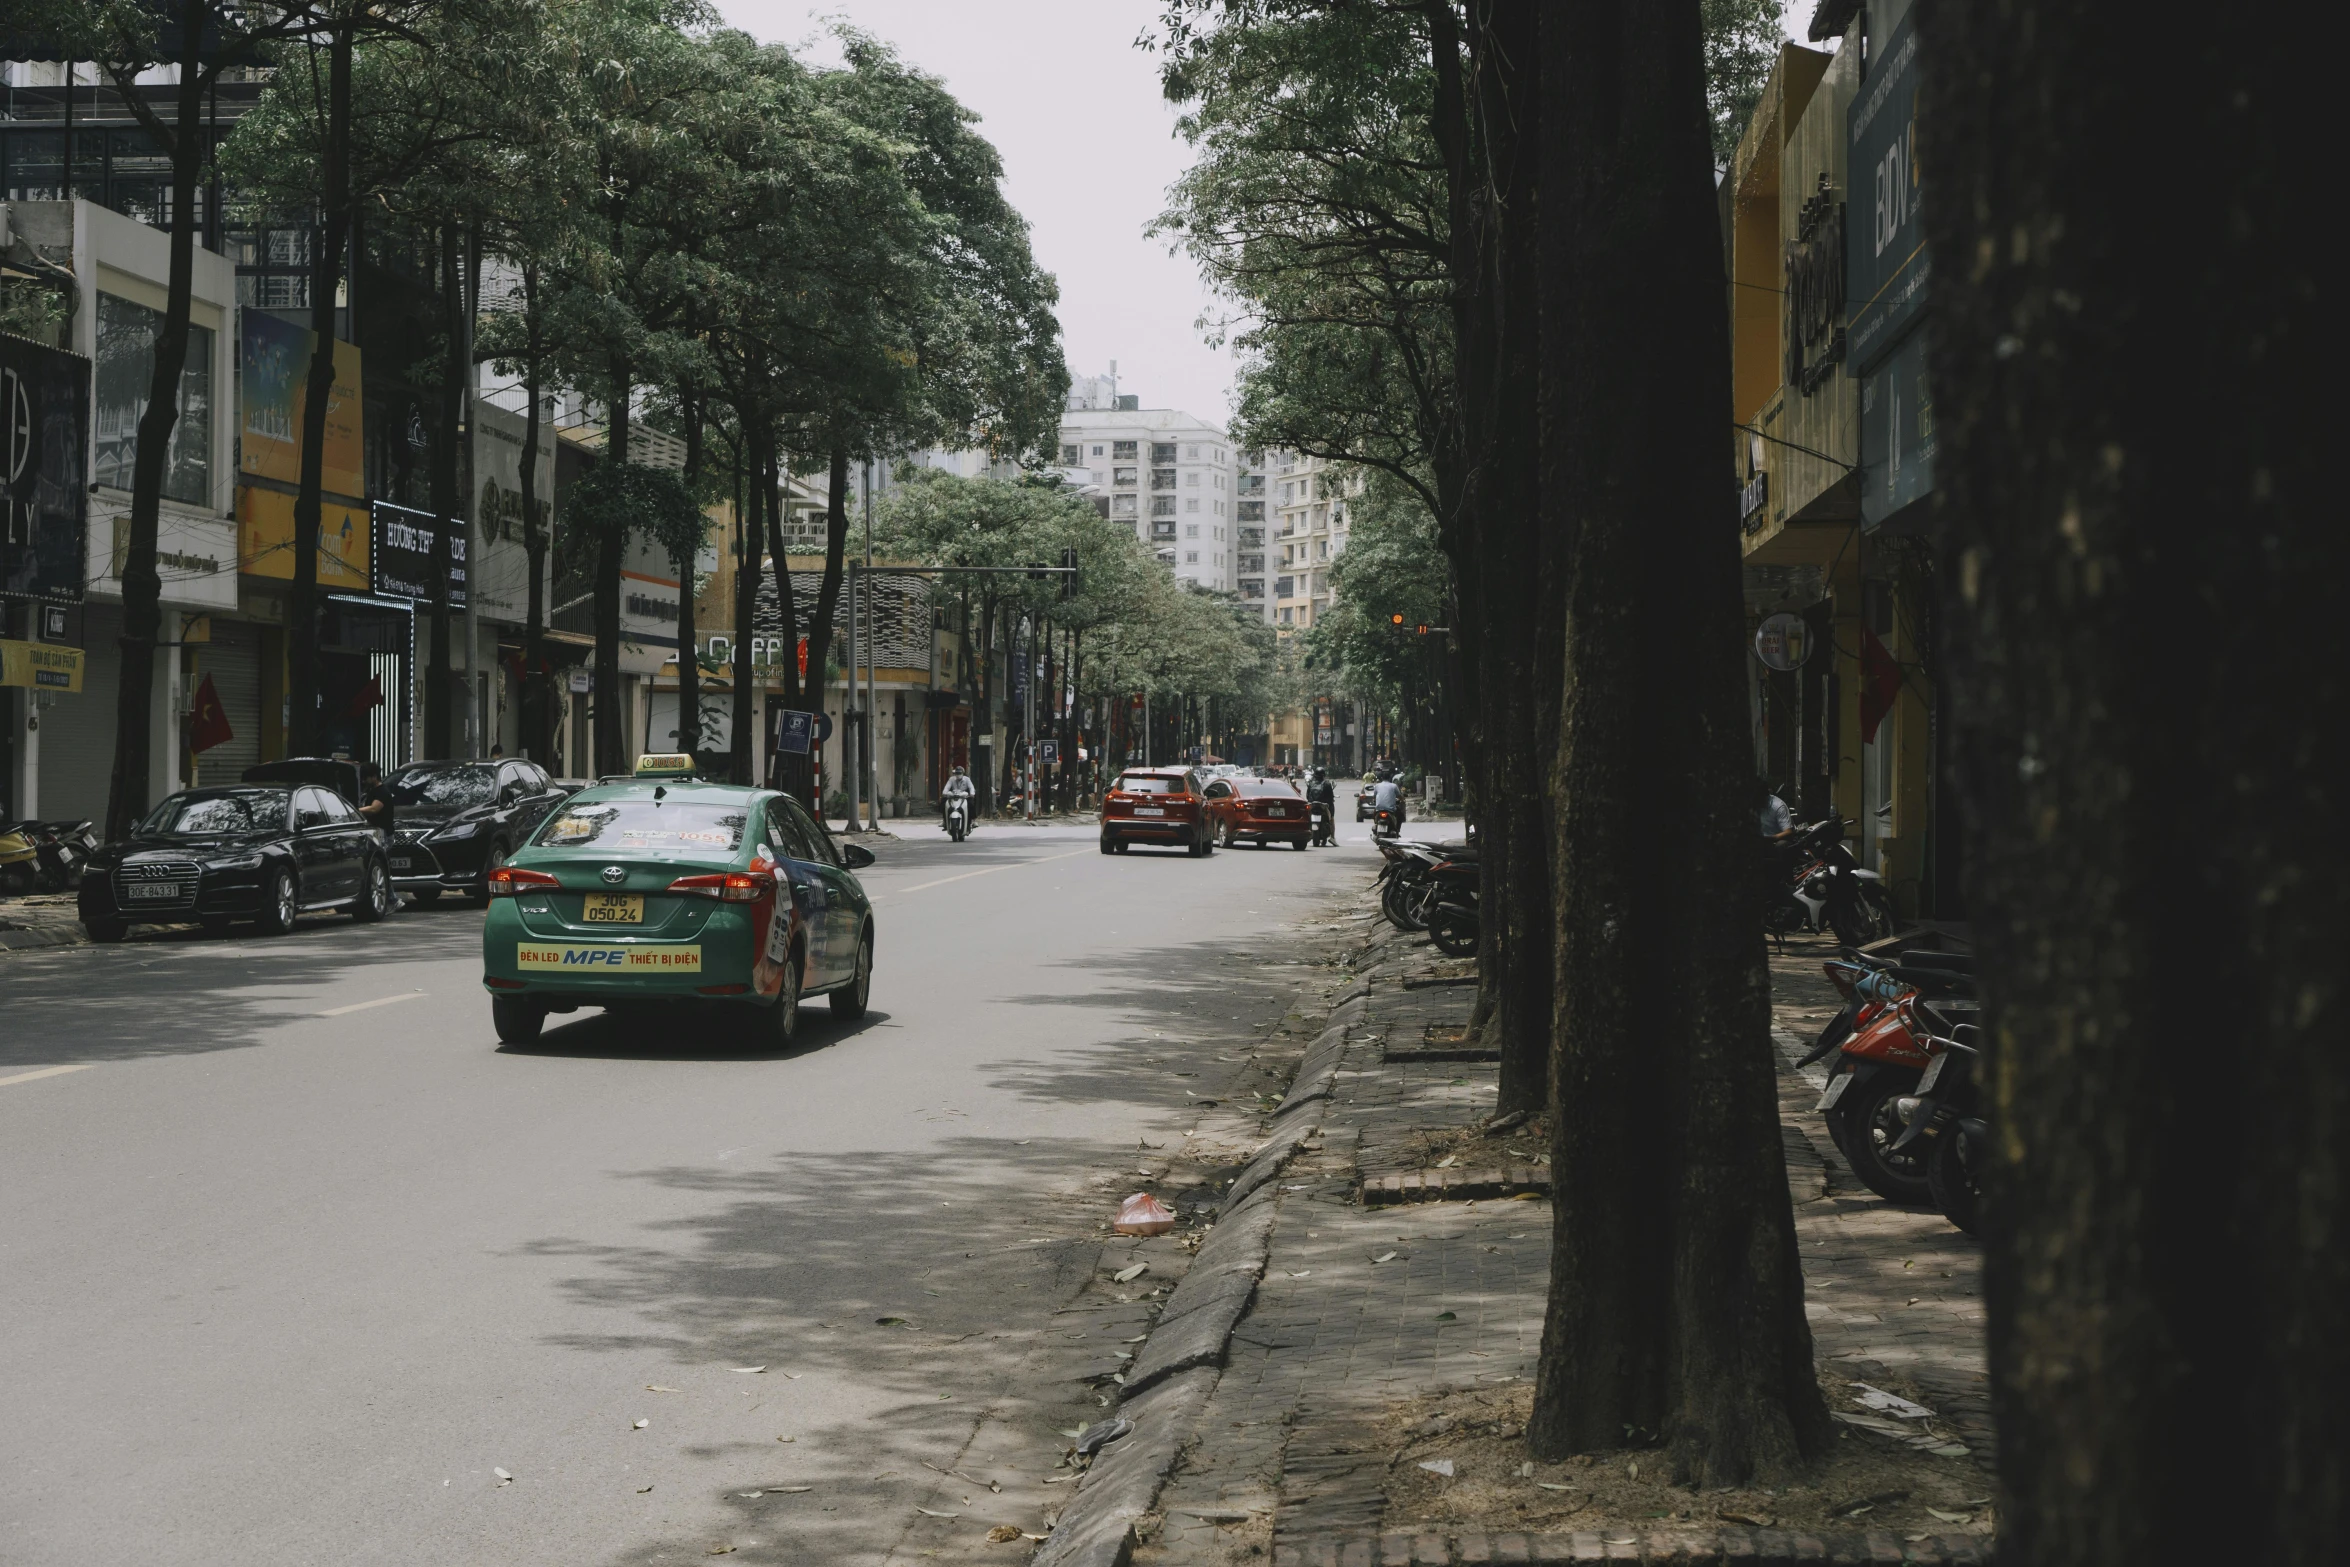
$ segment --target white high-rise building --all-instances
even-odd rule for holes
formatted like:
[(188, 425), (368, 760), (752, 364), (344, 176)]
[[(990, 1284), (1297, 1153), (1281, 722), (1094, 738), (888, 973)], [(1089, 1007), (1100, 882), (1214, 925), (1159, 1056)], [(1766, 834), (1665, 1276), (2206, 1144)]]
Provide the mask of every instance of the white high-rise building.
[(1241, 464), (1221, 429), (1180, 410), (1141, 408), (1137, 396), (1115, 394), (1113, 378), (1075, 378), (1060, 428), (1060, 468), (1085, 475), (1110, 521), (1131, 527), (1177, 577), (1207, 590), (1236, 591), (1242, 547), (1239, 513)]
[(1268, 566), (1273, 576), (1272, 613), (1277, 626), (1300, 630), (1311, 625), (1330, 603), (1329, 565), (1345, 548), (1349, 531), (1348, 496), (1360, 491), (1359, 477), (1344, 483), (1335, 466), (1322, 459), (1283, 452), (1267, 454), (1266, 486), (1278, 523), (1270, 541)]

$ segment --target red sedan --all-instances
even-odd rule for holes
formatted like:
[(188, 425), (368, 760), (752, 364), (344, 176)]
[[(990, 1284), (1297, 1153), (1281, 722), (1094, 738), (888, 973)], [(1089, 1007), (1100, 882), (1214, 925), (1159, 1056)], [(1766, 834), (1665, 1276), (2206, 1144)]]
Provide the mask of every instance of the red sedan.
[(1188, 768), (1129, 769), (1121, 774), (1105, 797), (1101, 812), (1101, 853), (1124, 853), (1132, 842), (1178, 845), (1197, 858), (1214, 852), (1216, 827), (1198, 777)]
[(1233, 847), (1246, 838), (1263, 847), (1275, 841), (1286, 841), (1299, 850), (1307, 849), (1312, 831), (1312, 810), (1295, 785), (1287, 780), (1237, 776), (1216, 780), (1204, 791), (1207, 804), (1224, 847)]

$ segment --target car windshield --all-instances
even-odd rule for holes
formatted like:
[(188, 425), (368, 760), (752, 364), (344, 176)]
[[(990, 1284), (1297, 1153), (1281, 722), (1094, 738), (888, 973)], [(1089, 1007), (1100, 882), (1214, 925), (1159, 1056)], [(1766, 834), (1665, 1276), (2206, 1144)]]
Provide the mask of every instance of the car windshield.
[(1182, 792), (1182, 780), (1178, 778), (1146, 775), (1124, 775), (1119, 778), (1115, 787), (1120, 791), (1138, 794), (1174, 794)]
[(486, 766), (459, 766), (455, 767), (411, 766), (394, 773), (385, 783), (395, 805), (431, 805), (463, 808), (490, 803), (495, 797), (495, 768)]
[(746, 818), (745, 808), (737, 805), (653, 800), (647, 797), (575, 801), (551, 817), (534, 841), (538, 847), (573, 848), (593, 845), (608, 852), (625, 850), (677, 854), (730, 854), (740, 849)]
[(1242, 785), (1242, 792), (1250, 796), (1294, 797), (1297, 792), (1295, 786), (1285, 781), (1271, 780), (1245, 780)]
[(134, 836), (222, 836), (284, 830), (287, 819), (289, 794), (283, 789), (252, 789), (214, 794), (176, 795), (163, 800), (136, 828)]

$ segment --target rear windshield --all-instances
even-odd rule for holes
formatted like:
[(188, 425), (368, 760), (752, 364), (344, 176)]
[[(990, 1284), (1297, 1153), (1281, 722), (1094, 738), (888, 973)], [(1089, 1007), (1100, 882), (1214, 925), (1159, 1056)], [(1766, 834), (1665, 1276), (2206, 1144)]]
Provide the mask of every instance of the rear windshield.
[(462, 808), (489, 803), (495, 796), (495, 768), (486, 766), (442, 767), (414, 766), (397, 771), (385, 783), (395, 805), (444, 805)]
[(737, 805), (627, 798), (575, 801), (552, 815), (533, 841), (538, 846), (572, 848), (594, 846), (607, 852), (634, 850), (654, 853), (712, 855), (737, 851), (741, 846), (746, 819), (746, 807)]
[(161, 803), (134, 829), (134, 836), (191, 835), (233, 835), (253, 832), (282, 831), (286, 827), (289, 793), (281, 789), (252, 789), (220, 794), (172, 796)]
[(1115, 787), (1120, 791), (1138, 794), (1178, 794), (1184, 792), (1182, 779), (1170, 777), (1141, 775), (1126, 775), (1120, 777)]
[(1241, 792), (1250, 796), (1296, 797), (1298, 792), (1295, 786), (1287, 781), (1247, 779), (1237, 781)]

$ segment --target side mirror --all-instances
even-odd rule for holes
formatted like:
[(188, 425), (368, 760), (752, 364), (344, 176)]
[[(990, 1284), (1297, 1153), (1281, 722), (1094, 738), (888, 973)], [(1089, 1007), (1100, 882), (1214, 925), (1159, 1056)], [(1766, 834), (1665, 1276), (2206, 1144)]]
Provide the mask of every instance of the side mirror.
[(860, 845), (851, 843), (842, 846), (842, 854), (845, 865), (852, 870), (859, 870), (870, 866), (875, 863), (875, 856), (870, 850)]

